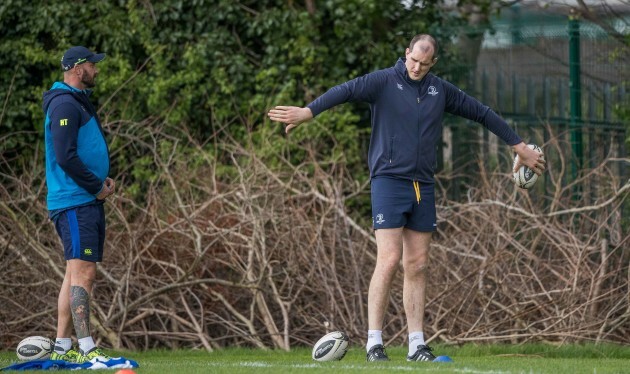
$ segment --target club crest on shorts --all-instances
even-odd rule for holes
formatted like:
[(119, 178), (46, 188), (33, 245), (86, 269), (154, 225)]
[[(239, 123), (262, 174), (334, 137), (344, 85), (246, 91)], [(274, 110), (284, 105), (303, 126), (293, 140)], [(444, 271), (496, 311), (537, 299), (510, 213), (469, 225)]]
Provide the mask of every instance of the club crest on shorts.
[(380, 213), (376, 215), (375, 222), (377, 224), (381, 224), (385, 222), (383, 214)]

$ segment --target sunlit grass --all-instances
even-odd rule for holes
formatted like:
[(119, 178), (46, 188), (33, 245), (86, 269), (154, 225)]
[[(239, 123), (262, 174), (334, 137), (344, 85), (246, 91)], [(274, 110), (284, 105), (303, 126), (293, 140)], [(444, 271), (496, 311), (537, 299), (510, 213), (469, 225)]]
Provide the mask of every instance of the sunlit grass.
[[(363, 347), (353, 346), (342, 361), (321, 363), (312, 361), (309, 348), (298, 348), (288, 352), (283, 351), (235, 348), (211, 352), (195, 350), (132, 352), (119, 352), (120, 355), (136, 360), (140, 365), (135, 373), (182, 373), (186, 374), (205, 373), (322, 373), (359, 372), (363, 373), (392, 372), (414, 372), (420, 370), (433, 373), (569, 373), (617, 373), (630, 372), (630, 347), (615, 345), (566, 345), (558, 347), (540, 344), (520, 345), (498, 345), (468, 345), (460, 347), (434, 346), (436, 355), (448, 355), (453, 359), (454, 363), (408, 363), (405, 359), (406, 351), (405, 347), (394, 347), (387, 350), (392, 362), (378, 363), (365, 363), (365, 352)], [(17, 361), (15, 352), (0, 352), (0, 366), (4, 367)]]

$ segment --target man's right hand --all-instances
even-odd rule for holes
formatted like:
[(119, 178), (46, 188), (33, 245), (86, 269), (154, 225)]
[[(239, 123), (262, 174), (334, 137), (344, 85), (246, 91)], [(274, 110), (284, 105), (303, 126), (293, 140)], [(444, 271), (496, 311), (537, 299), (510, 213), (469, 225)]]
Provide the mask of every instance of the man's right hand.
[(287, 124), (284, 131), (288, 134), (292, 129), (296, 127), (300, 124), (309, 120), (313, 118), (313, 115), (310, 109), (306, 107), (284, 106), (276, 106), (268, 112), (268, 116), (272, 121), (276, 121)]
[(114, 193), (115, 191), (115, 184), (114, 180), (108, 177), (104, 182), (101, 190), (97, 196), (95, 197), (99, 200), (103, 200)]

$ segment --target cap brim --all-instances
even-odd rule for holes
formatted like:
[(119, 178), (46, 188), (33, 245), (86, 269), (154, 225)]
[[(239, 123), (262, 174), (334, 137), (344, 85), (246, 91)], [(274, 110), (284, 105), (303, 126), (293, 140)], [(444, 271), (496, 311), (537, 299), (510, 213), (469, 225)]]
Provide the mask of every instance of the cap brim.
[(105, 58), (106, 54), (104, 53), (98, 53), (100, 54), (95, 54), (92, 56), (88, 58), (88, 61), (93, 63), (97, 63), (101, 61)]

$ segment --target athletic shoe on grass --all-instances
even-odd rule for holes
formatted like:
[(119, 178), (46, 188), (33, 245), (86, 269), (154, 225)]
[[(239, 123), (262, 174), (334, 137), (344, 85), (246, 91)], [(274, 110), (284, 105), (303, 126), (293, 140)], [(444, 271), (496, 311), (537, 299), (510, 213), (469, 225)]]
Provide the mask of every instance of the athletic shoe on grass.
[(100, 349), (96, 346), (86, 353), (83, 353), (80, 349), (80, 355), (78, 363), (82, 363), (90, 361), (97, 358), (99, 361), (104, 362), (108, 361), (113, 358), (112, 357), (106, 354)]
[(368, 351), (366, 358), (366, 361), (370, 362), (375, 361), (390, 361), (390, 360), (387, 355), (384, 348), (382, 344), (378, 344), (374, 346)]
[(432, 350), (429, 346), (425, 345), (418, 345), (416, 352), (412, 355), (411, 356), (407, 356), (407, 361), (428, 361), (428, 362), (432, 361), (437, 357), (432, 354)]
[(79, 352), (71, 348), (66, 353), (62, 354), (58, 353), (54, 351), (51, 353), (50, 358), (52, 360), (61, 360), (69, 362), (75, 363), (79, 362), (81, 355)]

